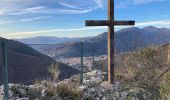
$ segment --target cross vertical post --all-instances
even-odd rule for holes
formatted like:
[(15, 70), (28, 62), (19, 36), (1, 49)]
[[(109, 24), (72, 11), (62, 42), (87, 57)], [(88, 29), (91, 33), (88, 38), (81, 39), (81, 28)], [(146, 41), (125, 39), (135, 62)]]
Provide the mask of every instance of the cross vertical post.
[(113, 84), (115, 80), (114, 77), (114, 26), (119, 25), (119, 26), (126, 25), (135, 25), (135, 21), (115, 21), (114, 18), (114, 0), (108, 0), (108, 20), (87, 20), (86, 22), (86, 26), (108, 26), (108, 40), (107, 38), (108, 44), (107, 43), (108, 47), (108, 79), (109, 83)]
[[(111, 27), (115, 25), (114, 24), (109, 27), (108, 28), (108, 40), (107, 38), (108, 42), (108, 79), (109, 83), (113, 84), (114, 82), (114, 27)], [(114, 21), (114, 1), (112, 0), (108, 0), (108, 20), (110, 21)]]
[(4, 92), (3, 99), (6, 100), (10, 99), (9, 98), (9, 96), (8, 89), (9, 89), (8, 84), (8, 74), (7, 61), (6, 47), (5, 41), (4, 40), (1, 44), (2, 48), (2, 58), (3, 64), (2, 68), (3, 72), (3, 82), (4, 90), (3, 88)]

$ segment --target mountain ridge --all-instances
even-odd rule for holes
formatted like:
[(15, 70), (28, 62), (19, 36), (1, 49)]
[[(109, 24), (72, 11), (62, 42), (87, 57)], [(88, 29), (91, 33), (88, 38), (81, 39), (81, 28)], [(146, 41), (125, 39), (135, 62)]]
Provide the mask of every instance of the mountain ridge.
[[(152, 26), (147, 26), (149, 27), (139, 28), (137, 27), (125, 28), (115, 32), (115, 49), (116, 53), (120, 53), (132, 51), (154, 45), (160, 45), (168, 43), (170, 43), (170, 29), (164, 28), (159, 28)], [(45, 46), (40, 48), (42, 49), (36, 49), (39, 50), (44, 54), (51, 55), (50, 53), (54, 54), (52, 56), (55, 58), (55, 56), (58, 57), (62, 55), (66, 56), (64, 57), (80, 56), (80, 49), (76, 49), (79, 48), (80, 48), (80, 46), (79, 42), (84, 42), (84, 56), (88, 56), (92, 55), (93, 52), (92, 52), (94, 45), (96, 49), (95, 51), (95, 55), (100, 55), (107, 54), (107, 34), (108, 33), (104, 32), (101, 34), (88, 38), (82, 38), (81, 40), (73, 42), (73, 44), (69, 45), (67, 44), (70, 42), (63, 43), (62, 48), (60, 47), (62, 46), (57, 46), (57, 45), (51, 48), (50, 47), (50, 46)], [(62, 50), (61, 54), (58, 54), (60, 50), (61, 52)], [(48, 47), (50, 48), (48, 50)], [(73, 51), (75, 52), (72, 52)]]

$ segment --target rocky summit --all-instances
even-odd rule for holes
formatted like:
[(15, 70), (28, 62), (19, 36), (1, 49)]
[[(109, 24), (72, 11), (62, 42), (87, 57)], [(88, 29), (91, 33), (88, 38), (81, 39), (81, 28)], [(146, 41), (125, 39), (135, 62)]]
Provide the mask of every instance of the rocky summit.
[[(140, 88), (134, 88), (127, 86), (129, 85), (122, 84), (119, 82), (115, 82), (115, 85), (109, 83), (105, 81), (103, 81), (102, 77), (103, 73), (100, 71), (97, 70), (93, 71), (86, 73), (83, 74), (84, 78), (83, 85), (77, 84), (76, 84), (76, 83), (78, 76), (78, 75), (72, 77), (63, 81), (57, 82), (52, 82), (52, 85), (50, 82), (46, 81), (42, 81), (41, 83), (37, 83), (33, 85), (28, 86), (24, 85), (13, 84), (9, 84), (10, 89), (9, 94), (10, 92), (10, 100), (75, 100), (70, 98), (71, 99), (66, 98), (66, 94), (67, 95), (70, 93), (65, 94), (65, 97), (59, 92), (62, 88), (60, 88), (64, 86), (61, 84), (66, 84), (70, 86), (71, 87), (70, 83), (71, 84), (75, 84), (77, 85), (74, 85), (74, 91), (78, 91), (81, 93), (82, 93), (80, 98), (76, 100), (120, 100), (159, 100), (159, 98), (155, 99), (153, 99), (153, 94), (148, 91), (144, 89)], [(55, 91), (54, 89), (52, 93), (52, 91), (51, 89), (58, 86), (59, 86), (60, 90), (57, 88), (58, 92), (56, 90), (56, 94), (54, 95), (51, 94)], [(0, 91), (1, 95), (0, 98), (2, 99), (3, 94), (2, 90), (3, 88), (1, 85)], [(50, 91), (48, 87), (50, 83)], [(65, 86), (64, 88), (66, 90), (67, 90)], [(63, 90), (62, 94), (64, 92)]]

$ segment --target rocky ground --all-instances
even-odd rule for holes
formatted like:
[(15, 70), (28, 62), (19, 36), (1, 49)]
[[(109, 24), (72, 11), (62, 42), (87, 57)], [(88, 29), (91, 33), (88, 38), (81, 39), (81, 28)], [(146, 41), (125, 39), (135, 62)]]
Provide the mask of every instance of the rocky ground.
[[(110, 84), (102, 79), (103, 73), (100, 71), (91, 71), (93, 72), (84, 73), (84, 80), (82, 85), (78, 84), (77, 83), (74, 89), (83, 93), (82, 98), (82, 99), (87, 100), (162, 100), (158, 98), (157, 99), (153, 99), (152, 94), (146, 90), (145, 90), (141, 88), (132, 88), (127, 85), (119, 84), (121, 83), (117, 82), (114, 84), (116, 85)], [(41, 85), (30, 85), (30, 86), (14, 84), (9, 84), (10, 91), (9, 92), (10, 96), (10, 100), (44, 100), (46, 99), (41, 99), (39, 98), (43, 97), (48, 95), (46, 94), (48, 90), (47, 88)], [(37, 90), (39, 87), (43, 88), (38, 94), (40, 95), (40, 97), (36, 99), (30, 99), (30, 95), (37, 94), (37, 93), (38, 92), (32, 91), (30, 92), (30, 90), (34, 88), (35, 89)], [(52, 85), (56, 86), (61, 83), (65, 82), (69, 82), (76, 83), (77, 79), (77, 76), (73, 76), (72, 78), (64, 80), (64, 81), (57, 83), (56, 83)], [(2, 100), (3, 93), (2, 91), (3, 87), (1, 85), (0, 92), (0, 99)], [(63, 100), (61, 99), (56, 99), (60, 97), (55, 97), (55, 99), (50, 99), (48, 100)], [(164, 99), (166, 100), (170, 100), (170, 99)], [(66, 99), (64, 100), (68, 100), (70, 99)]]

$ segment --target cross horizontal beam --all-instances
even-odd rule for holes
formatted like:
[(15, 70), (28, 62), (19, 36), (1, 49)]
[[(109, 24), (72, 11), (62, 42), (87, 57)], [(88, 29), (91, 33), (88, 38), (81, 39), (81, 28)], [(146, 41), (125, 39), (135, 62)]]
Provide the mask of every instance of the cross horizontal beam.
[(102, 20), (87, 20), (86, 22), (86, 26), (115, 26), (113, 25), (117, 26), (128, 25), (135, 25), (135, 21), (116, 21)]

